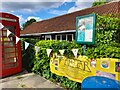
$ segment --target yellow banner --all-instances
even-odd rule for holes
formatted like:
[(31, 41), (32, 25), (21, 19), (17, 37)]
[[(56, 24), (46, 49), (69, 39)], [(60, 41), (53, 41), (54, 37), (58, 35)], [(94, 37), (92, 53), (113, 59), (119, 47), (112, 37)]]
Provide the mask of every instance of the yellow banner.
[(54, 53), (50, 60), (50, 68), (51, 72), (58, 75), (67, 77), (72, 80), (78, 82), (82, 82), (86, 77), (93, 76), (102, 76), (106, 77), (120, 81), (120, 77), (118, 77), (120, 74), (120, 59), (108, 58), (104, 58), (92, 59), (92, 60), (90, 59), (86, 56), (78, 56), (78, 58), (67, 58), (64, 56), (57, 55), (57, 53)]

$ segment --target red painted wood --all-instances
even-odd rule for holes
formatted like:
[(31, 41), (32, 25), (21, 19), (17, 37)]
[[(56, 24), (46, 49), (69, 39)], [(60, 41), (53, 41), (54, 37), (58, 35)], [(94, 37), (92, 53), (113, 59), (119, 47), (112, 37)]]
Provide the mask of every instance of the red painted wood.
[[(10, 58), (9, 59), (5, 58), (2, 58), (6, 55), (4, 54), (11, 54), (11, 51), (10, 51), (6, 53), (3, 51), (5, 48), (9, 48), (12, 46), (8, 46), (6, 47), (2, 44), (4, 44), (4, 40), (3, 43), (0, 39), (0, 68), (1, 66), (0, 71), (0, 77), (3, 77), (11, 75), (16, 73), (21, 72), (22, 68), (21, 55), (21, 50), (20, 41), (16, 44), (18, 45), (13, 46), (18, 49), (17, 52), (18, 50), (17, 54), (19, 54), (14, 56), (18, 56), (17, 63), (16, 64), (18, 65), (16, 67), (6, 68), (8, 64), (9, 66), (11, 63), (11, 65), (15, 63), (15, 62), (11, 62), (4, 64), (6, 63), (1, 63), (5, 60), (9, 60)], [(5, 26), (16, 26), (15, 35), (18, 37), (20, 37), (20, 29), (19, 22), (19, 18), (11, 14), (5, 13), (0, 13), (0, 17), (12, 19), (15, 19), (17, 21), (15, 22), (3, 20), (0, 20), (0, 24), (1, 23)], [(1, 38), (6, 38), (4, 36)], [(15, 44), (15, 39), (14, 42)], [(16, 49), (15, 50), (16, 52)]]

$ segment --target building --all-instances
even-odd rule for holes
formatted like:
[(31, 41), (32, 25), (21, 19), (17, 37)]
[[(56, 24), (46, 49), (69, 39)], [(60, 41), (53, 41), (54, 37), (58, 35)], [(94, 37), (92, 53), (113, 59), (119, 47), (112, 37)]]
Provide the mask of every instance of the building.
[(99, 15), (116, 13), (116, 14), (120, 13), (120, 1), (116, 1), (114, 2), (110, 2), (104, 5), (93, 7), (85, 9), (75, 12), (71, 13), (56, 17), (49, 19), (34, 23), (25, 28), (22, 32), (21, 30), (21, 37), (29, 37), (33, 38), (33, 37), (35, 38), (36, 37), (40, 39), (41, 40), (66, 40), (71, 41), (75, 39), (76, 25), (76, 17), (79, 16), (85, 15), (93, 13), (95, 13), (99, 14)]

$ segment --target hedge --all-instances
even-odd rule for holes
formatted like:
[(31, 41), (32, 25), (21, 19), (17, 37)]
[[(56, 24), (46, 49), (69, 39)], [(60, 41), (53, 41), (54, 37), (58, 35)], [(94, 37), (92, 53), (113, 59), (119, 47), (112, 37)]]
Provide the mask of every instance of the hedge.
[[(71, 49), (75, 48), (79, 48), (78, 54), (82, 55), (83, 53), (82, 49), (83, 45), (79, 45), (74, 42), (76, 41), (71, 42), (65, 41), (48, 40), (44, 40), (37, 42), (35, 39), (36, 44), (32, 42), (33, 44), (40, 47), (38, 54), (35, 55), (35, 50), (33, 46), (29, 47), (28, 49), (32, 50), (25, 53), (28, 55), (23, 58), (28, 58), (29, 56), (29, 61), (30, 59), (31, 63), (27, 65), (32, 65), (32, 71), (54, 82), (59, 82), (63, 87), (71, 89), (80, 89), (80, 83), (72, 81), (65, 77), (59, 76), (56, 75), (51, 73), (50, 70), (49, 64), (50, 62), (50, 58), (48, 58), (46, 51), (46, 49), (50, 48), (55, 52), (59, 53), (58, 50), (61, 49), (66, 49), (65, 54), (66, 56), (70, 58), (74, 57), (72, 51), (71, 53)], [(101, 16), (97, 15), (97, 21), (96, 36), (95, 45), (87, 45), (86, 51), (86, 55), (90, 58), (96, 58), (105, 57), (112, 58), (116, 58), (120, 59), (120, 42), (119, 38), (120, 30), (119, 25), (120, 19), (118, 18), (113, 18), (113, 15)], [(31, 41), (30, 38), (29, 40)]]

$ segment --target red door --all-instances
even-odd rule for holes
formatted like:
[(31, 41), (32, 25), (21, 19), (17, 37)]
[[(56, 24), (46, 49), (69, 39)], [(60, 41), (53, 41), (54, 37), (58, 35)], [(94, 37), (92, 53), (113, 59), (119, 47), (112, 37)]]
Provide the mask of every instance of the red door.
[[(11, 14), (5, 13), (1, 13), (2, 16), (0, 16), (0, 23), (3, 23), (1, 24), (5, 27), (1, 29), (0, 32), (0, 39), (1, 37), (0, 44), (1, 42), (0, 46), (1, 45), (0, 47), (1, 51), (0, 49), (1, 54), (0, 52), (2, 58), (0, 58), (0, 65), (2, 69), (1, 70), (0, 77), (3, 77), (11, 75), (17, 73), (21, 71), (21, 51), (20, 40), (16, 45), (16, 36), (19, 37), (20, 37), (20, 34), (19, 21), (18, 17), (15, 16)], [(11, 33), (12, 32), (12, 34), (10, 34), (7, 38), (7, 31), (8, 29)]]

